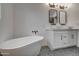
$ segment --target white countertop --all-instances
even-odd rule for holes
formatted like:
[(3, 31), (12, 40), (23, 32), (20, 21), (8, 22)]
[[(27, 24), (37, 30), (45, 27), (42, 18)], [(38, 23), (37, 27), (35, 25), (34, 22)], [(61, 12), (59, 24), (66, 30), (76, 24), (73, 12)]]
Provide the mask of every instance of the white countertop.
[(79, 30), (78, 28), (67, 27), (63, 26), (64, 27), (50, 27), (46, 28), (46, 31), (68, 31)]
[(79, 29), (46, 29), (46, 31), (68, 31), (79, 30)]

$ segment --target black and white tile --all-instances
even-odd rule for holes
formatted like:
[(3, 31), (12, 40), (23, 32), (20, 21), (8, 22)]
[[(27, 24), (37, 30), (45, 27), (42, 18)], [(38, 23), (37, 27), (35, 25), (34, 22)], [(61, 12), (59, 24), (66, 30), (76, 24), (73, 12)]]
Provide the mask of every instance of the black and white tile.
[(52, 51), (48, 48), (50, 47), (44, 46), (46, 47), (42, 47), (38, 56), (79, 56), (79, 48), (75, 47), (70, 47), (66, 48), (58, 49)]

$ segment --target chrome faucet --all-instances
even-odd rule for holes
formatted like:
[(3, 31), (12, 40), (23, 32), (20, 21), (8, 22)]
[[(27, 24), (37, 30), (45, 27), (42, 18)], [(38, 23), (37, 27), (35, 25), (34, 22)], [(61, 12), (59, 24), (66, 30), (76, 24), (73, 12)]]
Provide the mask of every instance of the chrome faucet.
[(39, 30), (32, 30), (32, 33), (35, 33), (35, 36), (38, 31)]

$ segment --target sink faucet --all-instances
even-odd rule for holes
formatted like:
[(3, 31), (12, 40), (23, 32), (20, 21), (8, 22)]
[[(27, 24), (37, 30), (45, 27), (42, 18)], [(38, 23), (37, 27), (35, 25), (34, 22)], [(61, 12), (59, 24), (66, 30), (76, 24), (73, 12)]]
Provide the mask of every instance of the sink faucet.
[(32, 30), (32, 33), (35, 33), (35, 36), (38, 31), (39, 30)]

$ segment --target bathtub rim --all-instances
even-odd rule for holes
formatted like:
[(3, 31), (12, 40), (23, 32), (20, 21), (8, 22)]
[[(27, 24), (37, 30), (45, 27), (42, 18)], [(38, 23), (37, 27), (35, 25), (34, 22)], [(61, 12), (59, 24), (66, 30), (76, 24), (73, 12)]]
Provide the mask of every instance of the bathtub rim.
[[(0, 47), (0, 50), (10, 50), (11, 49), (12, 50), (20, 48), (31, 44), (42, 40), (44, 39), (44, 37), (40, 36), (34, 36), (36, 37), (42, 37), (41, 39), (34, 42), (32, 42), (22, 46), (11, 48), (4, 48)], [(25, 37), (21, 37), (23, 38), (32, 37), (35, 37), (33, 36), (29, 36)], [(19, 38), (15, 38), (17, 39), (10, 39), (12, 40), (21, 39)], [(6, 42), (9, 41), (8, 39)], [(3, 44), (2, 42), (1, 44)], [(5, 43), (5, 42), (4, 41), (4, 43)]]

